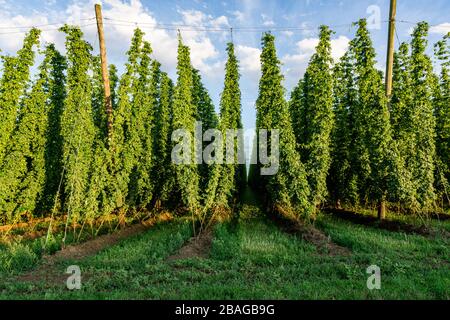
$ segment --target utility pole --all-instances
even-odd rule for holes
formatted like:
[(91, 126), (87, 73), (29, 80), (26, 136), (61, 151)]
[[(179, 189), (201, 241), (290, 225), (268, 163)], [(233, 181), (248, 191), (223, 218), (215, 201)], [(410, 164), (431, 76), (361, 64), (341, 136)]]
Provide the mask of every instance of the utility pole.
[(389, 101), (390, 99), (392, 91), (393, 64), (394, 50), (394, 41), (395, 27), (396, 5), (396, 0), (391, 0), (390, 3), (389, 24), (388, 37), (387, 49), (386, 72), (386, 80), (385, 78), (386, 94)]
[[(396, 0), (390, 0), (389, 22), (387, 50), (386, 67), (385, 83), (386, 97), (389, 106), (392, 92), (393, 64), (394, 52), (394, 41), (395, 27), (396, 5)], [(385, 219), (386, 211), (386, 206), (385, 199), (382, 199), (379, 204), (378, 209), (378, 219), (381, 220)]]
[(95, 10), (99, 40), (100, 52), (101, 62), (102, 78), (104, 86), (105, 105), (107, 117), (107, 126), (108, 142), (108, 146), (111, 146), (112, 136), (112, 104), (111, 97), (109, 76), (105, 42), (104, 34), (102, 13), (101, 9), (101, 5), (95, 3)]

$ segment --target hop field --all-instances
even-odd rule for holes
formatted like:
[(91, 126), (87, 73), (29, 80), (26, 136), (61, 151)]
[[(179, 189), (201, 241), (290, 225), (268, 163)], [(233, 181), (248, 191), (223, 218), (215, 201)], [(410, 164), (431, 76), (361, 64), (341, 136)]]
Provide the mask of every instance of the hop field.
[[(280, 55), (281, 37), (294, 30), (246, 28), (223, 30), (216, 26), (154, 25), (151, 31), (135, 22), (123, 65), (107, 64), (104, 31), (121, 21), (106, 17), (104, 29), (100, 6), (95, 6), (100, 55), (80, 25), (63, 24), (57, 30), (64, 39), (64, 49), (48, 42), (47, 29), (29, 28), (17, 53), (1, 55), (0, 88), (0, 299), (442, 299), (450, 299), (449, 237), (450, 233), (450, 32), (443, 33), (438, 42), (428, 43), (437, 28), (424, 21), (413, 24), (409, 37), (388, 53), (386, 74), (380, 71), (371, 21), (363, 18), (348, 26), (353, 34), (343, 55), (337, 59), (333, 51), (336, 27), (321, 24), (304, 73), (295, 74), (296, 86), (288, 93), (286, 83), (282, 60), (299, 59), (299, 55)], [(244, 129), (242, 71), (249, 60), (240, 61), (242, 37), (233, 38), (233, 32), (261, 32), (257, 97), (254, 102), (255, 128), (253, 147), (246, 150), (246, 165), (240, 161), (241, 137), (230, 133)], [(225, 32), (230, 32), (230, 41), (223, 42), (223, 71), (220, 94), (211, 94), (196, 51), (201, 32)], [(176, 44), (176, 61), (168, 66), (160, 60), (154, 30), (164, 30)], [(389, 28), (395, 27), (395, 10), (390, 11)], [(388, 48), (392, 49), (394, 34), (390, 28)]]

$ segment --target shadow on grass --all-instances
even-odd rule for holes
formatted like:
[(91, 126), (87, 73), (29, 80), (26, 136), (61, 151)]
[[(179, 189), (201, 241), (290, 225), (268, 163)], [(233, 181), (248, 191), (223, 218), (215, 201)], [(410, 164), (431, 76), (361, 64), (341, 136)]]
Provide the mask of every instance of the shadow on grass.
[(321, 254), (326, 254), (332, 256), (347, 256), (351, 255), (351, 251), (347, 248), (339, 245), (333, 242), (332, 239), (323, 232), (312, 225), (304, 223), (299, 220), (293, 220), (285, 217), (282, 213), (274, 212), (269, 215), (272, 222), (276, 224), (281, 230), (291, 235), (298, 236), (302, 239), (314, 245)]
[(411, 234), (418, 234), (424, 236), (435, 236), (436, 232), (432, 229), (426, 226), (422, 225), (415, 225), (400, 221), (394, 220), (388, 220), (386, 219), (381, 221), (377, 219), (377, 217), (360, 214), (356, 213), (358, 212), (349, 211), (342, 209), (326, 208), (321, 211), (326, 213), (331, 214), (336, 217), (352, 222), (356, 224), (377, 228), (389, 231), (400, 232)]

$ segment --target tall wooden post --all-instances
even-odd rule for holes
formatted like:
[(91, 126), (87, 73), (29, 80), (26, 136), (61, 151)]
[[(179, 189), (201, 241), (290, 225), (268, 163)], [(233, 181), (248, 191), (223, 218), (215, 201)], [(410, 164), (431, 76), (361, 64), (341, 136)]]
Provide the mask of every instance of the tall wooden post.
[[(385, 87), (388, 104), (390, 104), (390, 102), (392, 91), (393, 66), (394, 50), (394, 41), (395, 27), (396, 5), (396, 0), (390, 0), (389, 24), (388, 33), (387, 53), (386, 64)], [(378, 209), (378, 219), (381, 220), (385, 219), (386, 211), (386, 207), (385, 200), (383, 199), (379, 202)]]
[(111, 146), (112, 136), (112, 102), (111, 97), (109, 76), (105, 42), (104, 34), (102, 13), (101, 9), (101, 5), (95, 4), (95, 9), (97, 25), (99, 40), (100, 52), (101, 62), (102, 78), (104, 86), (105, 106), (107, 117), (107, 127), (108, 141), (108, 145)]
[(386, 94), (387, 98), (390, 99), (392, 91), (393, 64), (394, 52), (394, 41), (395, 27), (396, 5), (396, 0), (391, 0), (390, 3), (389, 24), (388, 37), (387, 49), (386, 68), (386, 80), (385, 78)]

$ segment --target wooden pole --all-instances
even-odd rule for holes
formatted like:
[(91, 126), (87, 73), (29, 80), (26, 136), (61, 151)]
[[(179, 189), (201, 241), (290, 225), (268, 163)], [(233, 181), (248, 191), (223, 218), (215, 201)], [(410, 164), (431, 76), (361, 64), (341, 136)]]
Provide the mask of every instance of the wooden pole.
[(95, 10), (97, 25), (99, 40), (100, 52), (101, 62), (102, 78), (104, 86), (105, 105), (107, 117), (107, 127), (108, 141), (108, 145), (111, 146), (112, 134), (112, 104), (111, 97), (109, 76), (105, 42), (104, 34), (102, 13), (101, 9), (101, 5), (95, 3)]
[(386, 80), (385, 78), (386, 94), (387, 98), (390, 99), (392, 92), (392, 85), (393, 69), (394, 47), (395, 22), (396, 10), (396, 0), (391, 0), (390, 3), (389, 24), (388, 37), (387, 49), (386, 70)]
[[(394, 51), (394, 41), (395, 27), (396, 5), (396, 0), (390, 0), (389, 25), (388, 32), (387, 55), (386, 62), (386, 66), (385, 87), (388, 104), (390, 104), (390, 100), (392, 92), (393, 65)], [(385, 200), (381, 198), (378, 208), (378, 219), (381, 220), (385, 219), (386, 213), (386, 207)]]

